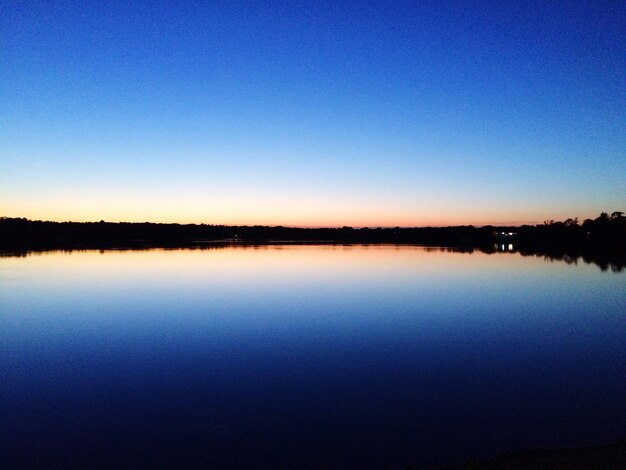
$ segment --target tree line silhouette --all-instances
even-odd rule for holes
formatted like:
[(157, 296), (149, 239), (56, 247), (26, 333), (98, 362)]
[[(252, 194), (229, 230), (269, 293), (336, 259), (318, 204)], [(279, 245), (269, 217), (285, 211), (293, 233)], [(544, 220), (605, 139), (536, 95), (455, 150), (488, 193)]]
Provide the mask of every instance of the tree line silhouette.
[(600, 266), (626, 267), (626, 218), (623, 212), (617, 211), (610, 214), (604, 212), (594, 219), (588, 219), (580, 223), (576, 217), (562, 221), (547, 220), (543, 224), (515, 226), (471, 226), (392, 228), (305, 228), (274, 226), (229, 226), (225, 225), (106, 222), (64, 222), (34, 221), (23, 218), (0, 217), (0, 250), (21, 250), (144, 247), (182, 247), (212, 244), (321, 243), (373, 243), (416, 244), (430, 246), (476, 248), (486, 252), (498, 250), (501, 245), (508, 249), (509, 245), (523, 254), (541, 254), (558, 259), (586, 259), (601, 260)]

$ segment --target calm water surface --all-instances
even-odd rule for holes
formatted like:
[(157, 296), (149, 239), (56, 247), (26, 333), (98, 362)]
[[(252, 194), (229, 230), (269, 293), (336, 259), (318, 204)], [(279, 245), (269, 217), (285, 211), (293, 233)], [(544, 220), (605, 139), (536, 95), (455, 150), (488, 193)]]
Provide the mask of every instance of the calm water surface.
[(233, 468), (433, 467), (493, 456), (516, 449), (601, 444), (626, 436), (626, 273), (602, 272), (596, 265), (573, 265), (514, 254), (457, 253), (414, 247), (374, 246), (273, 246), (185, 250), (57, 252), (0, 258), (0, 414), (3, 467), (131, 467), (140, 465)]

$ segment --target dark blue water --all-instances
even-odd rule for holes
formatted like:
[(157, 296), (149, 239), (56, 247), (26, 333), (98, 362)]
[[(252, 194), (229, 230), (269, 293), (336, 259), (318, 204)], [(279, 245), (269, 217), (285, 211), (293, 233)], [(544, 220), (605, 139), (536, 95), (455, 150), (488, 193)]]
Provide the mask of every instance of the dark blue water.
[(225, 468), (375, 468), (434, 467), (490, 457), (517, 449), (604, 444), (626, 435), (626, 273), (601, 272), (595, 265), (573, 265), (514, 254), (455, 253), (412, 247), (371, 247), (286, 246), (195, 250), (49, 253), (0, 258), (0, 418), (3, 468), (179, 466)]

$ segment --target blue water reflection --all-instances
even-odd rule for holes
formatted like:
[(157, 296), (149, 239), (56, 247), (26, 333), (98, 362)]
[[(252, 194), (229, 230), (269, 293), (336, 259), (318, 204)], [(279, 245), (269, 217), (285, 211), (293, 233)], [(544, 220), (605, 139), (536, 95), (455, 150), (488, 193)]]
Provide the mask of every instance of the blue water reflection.
[(610, 442), (626, 435), (626, 288), (626, 274), (603, 272), (591, 264), (574, 266), (511, 253), (457, 253), (413, 247), (270, 246), (211, 249), (52, 253), (0, 259), (1, 399), (3, 467), (98, 466), (177, 466), (317, 468), (435, 466), (453, 464), (521, 448), (587, 445)]

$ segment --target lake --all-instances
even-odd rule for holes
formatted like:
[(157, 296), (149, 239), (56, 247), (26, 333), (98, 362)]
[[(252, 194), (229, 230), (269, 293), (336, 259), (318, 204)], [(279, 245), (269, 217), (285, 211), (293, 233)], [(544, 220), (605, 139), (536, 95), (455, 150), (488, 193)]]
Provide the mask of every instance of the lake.
[(288, 245), (211, 247), (196, 249), (47, 252), (0, 256), (0, 413), (3, 468), (176, 466), (180, 468), (432, 468), (488, 458), (519, 449), (600, 445), (626, 437), (626, 272), (603, 271), (595, 264), (567, 263), (512, 252), (491, 254), (407, 246)]

